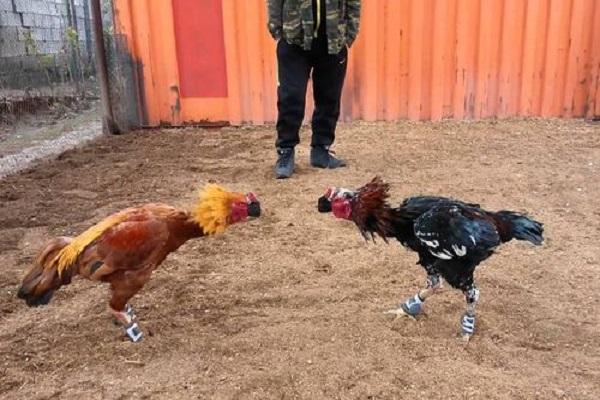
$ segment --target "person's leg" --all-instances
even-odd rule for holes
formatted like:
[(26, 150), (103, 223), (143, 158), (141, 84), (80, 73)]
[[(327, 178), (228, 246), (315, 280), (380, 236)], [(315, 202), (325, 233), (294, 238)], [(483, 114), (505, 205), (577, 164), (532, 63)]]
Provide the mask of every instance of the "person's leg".
[(299, 132), (304, 116), (307, 85), (310, 73), (310, 66), (307, 54), (302, 48), (287, 43), (282, 38), (277, 45), (278, 73), (278, 117), (276, 126), (277, 134), (276, 146), (278, 153), (278, 158), (275, 168), (276, 178), (287, 178), (292, 175), (294, 166), (294, 148), (299, 142)]
[(327, 54), (325, 47), (324, 54), (314, 56), (312, 77), (315, 108), (312, 119), (312, 137), (311, 164), (316, 167), (327, 168), (334, 168), (344, 166), (345, 162), (334, 157), (329, 153), (329, 147), (334, 143), (336, 126), (340, 115), (340, 105), (343, 86), (346, 73), (348, 53), (346, 47), (336, 55)]

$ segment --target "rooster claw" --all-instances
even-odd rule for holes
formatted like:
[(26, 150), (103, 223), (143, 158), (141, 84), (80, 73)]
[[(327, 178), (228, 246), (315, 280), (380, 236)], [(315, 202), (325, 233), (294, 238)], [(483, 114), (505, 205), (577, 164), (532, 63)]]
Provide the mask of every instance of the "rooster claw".
[(463, 333), (461, 335), (461, 341), (465, 343), (465, 344), (469, 343), (470, 340), (473, 334)]
[(394, 320), (396, 320), (403, 317), (407, 317), (415, 319), (415, 316), (414, 316), (410, 314), (406, 313), (402, 307), (398, 307), (398, 308), (385, 311), (384, 314), (386, 315), (390, 315), (394, 316)]
[(133, 322), (125, 328), (125, 332), (127, 337), (133, 342), (136, 343), (142, 340), (143, 336), (143, 334), (138, 325), (136, 322)]

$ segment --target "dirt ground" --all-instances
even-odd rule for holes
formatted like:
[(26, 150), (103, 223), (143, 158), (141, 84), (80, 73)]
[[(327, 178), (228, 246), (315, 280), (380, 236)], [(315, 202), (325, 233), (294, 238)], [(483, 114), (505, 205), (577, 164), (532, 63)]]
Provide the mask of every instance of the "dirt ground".
[[(581, 121), (523, 120), (468, 123), (357, 123), (339, 127), (337, 152), (347, 158), (351, 167), (333, 172), (308, 168), (308, 132), (304, 132), (293, 179), (282, 181), (272, 179), (273, 127), (148, 131), (104, 138), (0, 183), (0, 399), (578, 399), (598, 399), (600, 381), (600, 126)], [(14, 296), (20, 279), (43, 242), (54, 235), (76, 234), (110, 213), (142, 202), (161, 201), (184, 207), (192, 204), (198, 187), (212, 179), (239, 191), (256, 190), (262, 201), (264, 217), (232, 228), (221, 236), (190, 241), (167, 259), (133, 302), (147, 337), (140, 345), (126, 342), (107, 314), (107, 287), (79, 280), (59, 291), (49, 306), (29, 309)], [(416, 256), (394, 243), (367, 244), (351, 223), (316, 213), (316, 200), (328, 185), (357, 187), (378, 174), (391, 182), (394, 200), (417, 194), (439, 194), (480, 202), (487, 208), (526, 211), (545, 223), (547, 242), (541, 247), (509, 242), (475, 273), (481, 290), (477, 334), (467, 346), (458, 339), (459, 320), (464, 309), (463, 295), (449, 288), (426, 302), (426, 315), (419, 320), (390, 320), (382, 313), (415, 292), (425, 281), (424, 271), (415, 264)]]

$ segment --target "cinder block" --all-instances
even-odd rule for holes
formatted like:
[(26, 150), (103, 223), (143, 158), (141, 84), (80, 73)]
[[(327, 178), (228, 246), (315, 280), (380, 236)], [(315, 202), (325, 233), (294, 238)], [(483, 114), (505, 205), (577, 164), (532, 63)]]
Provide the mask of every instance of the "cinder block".
[(18, 29), (17, 27), (7, 26), (0, 26), (0, 43), (8, 45), (12, 42), (15, 42), (19, 40), (19, 34)]
[(48, 3), (47, 6), (48, 12), (47, 10), (48, 15), (56, 16), (61, 14), (57, 8), (56, 4), (54, 3)]
[(14, 27), (21, 26), (21, 18), (19, 14), (18, 13), (14, 13), (10, 11), (0, 11), (0, 26), (10, 26)]
[(8, 11), (12, 12), (13, 11), (12, 0), (0, 0), (0, 11)]
[(36, 25), (35, 14), (27, 13), (23, 13), (22, 16), (22, 26), (25, 27), (32, 27)]
[(62, 39), (62, 34), (63, 34), (62, 30), (55, 28), (53, 28), (49, 31), (51, 31), (51, 39), (49, 40), (58, 41)]
[(22, 13), (31, 13), (35, 10), (34, 9), (32, 5), (32, 0), (15, 0), (14, 3), (17, 12)]
[(11, 42), (5, 42), (0, 45), (0, 57), (12, 57), (21, 56), (26, 54), (25, 43), (18, 41), (13, 41)]

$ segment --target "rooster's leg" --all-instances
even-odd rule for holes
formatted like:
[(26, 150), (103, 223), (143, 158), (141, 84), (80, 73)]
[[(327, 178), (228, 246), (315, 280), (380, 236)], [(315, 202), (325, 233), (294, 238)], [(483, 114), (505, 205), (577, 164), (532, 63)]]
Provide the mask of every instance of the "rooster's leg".
[(135, 315), (131, 306), (128, 305), (120, 311), (118, 311), (111, 306), (111, 312), (118, 322), (123, 326), (126, 336), (133, 342), (137, 342), (141, 340), (143, 336), (143, 334), (138, 325)]
[(124, 327), (125, 333), (133, 342), (137, 342), (142, 339), (143, 335), (135, 319), (135, 315), (132, 310), (131, 306), (127, 305), (123, 311), (117, 311), (111, 308), (111, 312), (115, 318), (117, 322), (121, 324)]
[(413, 296), (409, 298), (397, 308), (392, 310), (386, 311), (386, 314), (396, 315), (396, 317), (407, 316), (415, 317), (421, 313), (423, 304), (426, 299), (436, 293), (442, 286), (442, 277), (437, 273), (428, 273), (426, 287)]
[(134, 309), (130, 304), (126, 304), (125, 309), (125, 313), (129, 316), (131, 320), (137, 320), (137, 316)]
[(134, 342), (142, 340), (143, 334), (138, 325), (137, 318), (133, 309), (127, 302), (143, 287), (147, 279), (139, 275), (136, 279), (122, 279), (114, 280), (111, 284), (112, 297), (109, 304), (111, 312), (117, 320), (123, 327), (128, 338)]
[(461, 319), (461, 335), (464, 341), (469, 341), (474, 332), (475, 328), (475, 307), (477, 302), (479, 298), (479, 289), (473, 284), (471, 284), (463, 291), (465, 295), (467, 305), (466, 310)]

